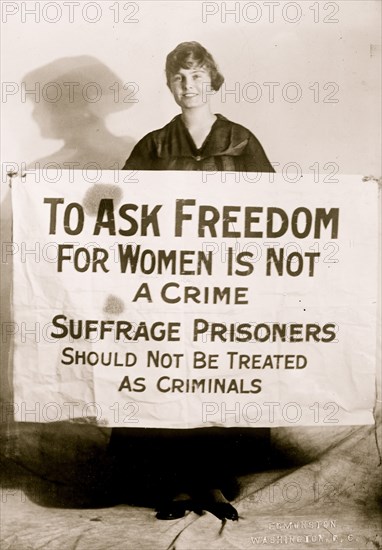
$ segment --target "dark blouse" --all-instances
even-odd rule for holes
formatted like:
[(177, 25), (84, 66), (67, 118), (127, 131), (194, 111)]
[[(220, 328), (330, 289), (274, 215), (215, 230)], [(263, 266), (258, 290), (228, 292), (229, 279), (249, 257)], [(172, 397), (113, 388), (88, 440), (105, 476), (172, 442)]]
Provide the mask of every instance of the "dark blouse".
[(124, 166), (123, 170), (184, 170), (261, 172), (275, 172), (257, 138), (246, 128), (230, 121), (218, 113), (217, 118), (212, 126), (211, 130), (201, 147), (197, 149), (188, 130), (183, 122), (181, 115), (178, 115), (162, 128), (149, 133), (138, 142)]

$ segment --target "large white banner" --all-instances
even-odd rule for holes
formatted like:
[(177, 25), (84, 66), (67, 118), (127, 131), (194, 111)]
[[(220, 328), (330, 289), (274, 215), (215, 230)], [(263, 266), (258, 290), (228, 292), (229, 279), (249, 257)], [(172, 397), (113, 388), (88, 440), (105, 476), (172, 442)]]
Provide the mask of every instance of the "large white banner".
[(230, 426), (335, 425), (372, 423), (375, 385), (378, 222), (376, 182), (363, 182), (360, 177), (341, 176), (338, 183), (316, 183), (310, 175), (292, 184), (277, 174), (223, 174), (188, 172), (44, 172), (32, 173), (12, 183), (14, 227), (14, 378), (16, 419), (21, 421), (92, 420), (107, 426), (189, 428), (216, 425)]

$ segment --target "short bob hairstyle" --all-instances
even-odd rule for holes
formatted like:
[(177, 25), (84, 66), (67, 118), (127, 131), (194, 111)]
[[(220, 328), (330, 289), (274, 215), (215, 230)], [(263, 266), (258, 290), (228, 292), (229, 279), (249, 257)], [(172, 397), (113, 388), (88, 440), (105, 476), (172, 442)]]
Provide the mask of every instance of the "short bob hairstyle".
[(166, 72), (167, 84), (170, 89), (171, 77), (179, 72), (179, 68), (188, 69), (198, 67), (202, 67), (210, 71), (211, 84), (213, 91), (218, 91), (223, 83), (224, 79), (223, 75), (219, 72), (218, 68), (211, 54), (198, 42), (193, 41), (180, 43), (175, 49), (168, 54), (166, 61)]

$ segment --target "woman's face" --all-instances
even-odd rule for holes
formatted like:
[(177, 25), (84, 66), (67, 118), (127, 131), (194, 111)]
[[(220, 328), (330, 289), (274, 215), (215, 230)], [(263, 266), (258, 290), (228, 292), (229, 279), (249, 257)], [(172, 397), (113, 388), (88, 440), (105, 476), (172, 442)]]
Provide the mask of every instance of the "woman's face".
[(191, 109), (199, 107), (208, 103), (211, 95), (211, 79), (209, 70), (202, 67), (194, 67), (196, 68), (186, 69), (181, 68), (177, 73), (171, 76), (170, 81), (170, 89), (177, 104), (183, 109)]

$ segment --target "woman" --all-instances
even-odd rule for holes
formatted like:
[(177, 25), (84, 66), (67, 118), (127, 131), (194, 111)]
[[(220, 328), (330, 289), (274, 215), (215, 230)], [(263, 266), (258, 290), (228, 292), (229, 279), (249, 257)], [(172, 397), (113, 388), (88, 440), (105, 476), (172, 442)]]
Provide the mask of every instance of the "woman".
[(167, 84), (176, 102), (183, 112), (161, 129), (149, 133), (135, 146), (123, 169), (128, 170), (193, 170), (216, 171), (275, 172), (260, 143), (252, 133), (241, 125), (231, 122), (221, 115), (212, 113), (210, 104), (211, 90), (215, 92), (219, 90), (224, 80), (212, 56), (203, 46), (196, 42), (185, 42), (180, 44), (167, 56), (166, 67)]
[[(115, 455), (121, 463), (126, 463), (129, 457), (134, 456), (143, 470), (132, 477), (139, 482), (138, 493), (147, 479), (159, 494), (157, 518), (162, 519), (175, 519), (183, 516), (186, 510), (202, 511), (207, 509), (221, 519), (238, 520), (237, 510), (227, 501), (237, 495), (236, 474), (248, 471), (248, 466), (253, 467), (255, 452), (257, 463), (263, 462), (260, 458), (268, 455), (269, 429), (202, 428), (187, 430), (133, 429), (129, 430), (113, 429), (111, 443)], [(194, 170), (217, 171), (273, 172), (273, 168), (255, 136), (245, 128), (228, 120), (220, 114), (212, 114), (210, 106), (210, 90), (218, 91), (224, 80), (211, 56), (203, 46), (196, 42), (186, 42), (178, 45), (167, 57), (166, 68), (167, 84), (182, 112), (163, 128), (149, 133), (136, 145), (124, 166), (124, 170)], [(130, 494), (133, 487), (129, 481)]]

